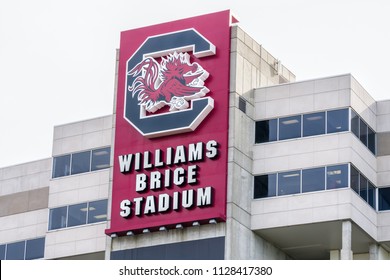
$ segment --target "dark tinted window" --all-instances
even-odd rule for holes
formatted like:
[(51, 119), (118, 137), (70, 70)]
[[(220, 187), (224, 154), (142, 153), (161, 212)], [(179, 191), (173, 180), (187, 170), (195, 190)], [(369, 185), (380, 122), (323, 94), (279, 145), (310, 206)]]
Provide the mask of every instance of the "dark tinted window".
[(254, 198), (258, 198), (271, 197), (276, 196), (276, 174), (271, 174), (267, 175), (255, 176), (254, 187)]
[(302, 192), (309, 192), (323, 190), (325, 189), (325, 169), (323, 166), (322, 168), (318, 168), (308, 169), (302, 170)]
[(91, 202), (89, 203), (88, 212), (88, 223), (94, 223), (104, 221), (106, 221), (107, 217), (107, 201), (106, 199), (104, 200), (97, 201)]
[(332, 189), (348, 187), (348, 166), (349, 165), (345, 164), (343, 165), (331, 166), (327, 167), (327, 189)]
[(54, 178), (71, 175), (70, 174), (70, 160), (71, 156), (69, 155), (63, 155), (65, 156), (54, 157), (53, 160), (53, 175), (52, 173), (53, 178)]
[(360, 119), (358, 115), (357, 115), (355, 111), (351, 110), (351, 130), (358, 138), (359, 136), (359, 131)]
[(347, 109), (339, 109), (341, 110), (337, 110), (329, 111), (327, 113), (327, 133), (333, 133), (338, 132), (347, 131), (349, 126), (349, 110)]
[(362, 143), (366, 146), (367, 146), (367, 125), (361, 118), (360, 121), (359, 137)]
[(273, 120), (260, 121), (256, 122), (255, 135), (255, 142), (258, 143), (263, 143), (267, 142), (276, 141), (277, 139), (277, 119), (273, 119)]
[(52, 230), (66, 227), (67, 211), (67, 206), (63, 206), (65, 207), (53, 208), (55, 209), (50, 209), (49, 220), (49, 230)]
[(67, 227), (69, 227), (86, 224), (87, 216), (88, 207), (87, 209), (87, 203), (80, 203), (82, 204), (71, 205), (69, 206), (68, 211), (68, 220)]
[(375, 209), (376, 209), (376, 193), (375, 189), (376, 190), (374, 186), (371, 182), (368, 182), (368, 201), (369, 205)]
[(367, 197), (368, 193), (368, 182), (367, 178), (366, 178), (362, 175), (360, 173), (360, 191), (359, 193), (362, 198), (366, 201), (368, 201)]
[(388, 188), (379, 188), (378, 191), (378, 210), (382, 211), (385, 210), (390, 210), (390, 187)]
[(368, 130), (367, 141), (368, 141), (367, 146), (370, 151), (375, 155), (376, 153), (376, 136), (374, 131), (369, 127), (368, 126)]
[(39, 239), (27, 240), (26, 243), (26, 255), (25, 259), (27, 260), (43, 258), (44, 257), (45, 239), (46, 238), (37, 238)]
[(359, 186), (360, 182), (359, 178), (360, 174), (359, 174), (358, 170), (351, 165), (351, 187), (358, 195), (359, 193)]
[(285, 195), (299, 193), (300, 191), (300, 171), (292, 171), (288, 172), (280, 173), (278, 175), (278, 195)]
[(246, 113), (246, 103), (245, 99), (244, 99), (241, 97), (239, 97), (239, 108), (242, 112)]
[(5, 245), (0, 245), (0, 260), (5, 260), (5, 251), (6, 245), (4, 244)]
[(110, 148), (108, 147), (106, 148), (105, 148), (94, 150), (92, 152), (92, 156), (91, 171), (99, 170), (101, 169), (108, 168), (110, 165)]
[(316, 135), (325, 134), (325, 112), (319, 112), (321, 113), (316, 113), (303, 115), (303, 136), (311, 136)]
[(293, 138), (297, 138), (301, 137), (301, 117), (300, 115), (298, 116), (288, 117), (279, 119), (279, 140), (289, 139)]
[(72, 154), (72, 169), (71, 174), (77, 174), (87, 172), (91, 171), (90, 170), (90, 161), (91, 151), (87, 151), (85, 152), (84, 152)]
[(25, 241), (22, 241), (18, 242), (7, 244), (6, 259), (9, 260), (24, 260), (25, 246)]

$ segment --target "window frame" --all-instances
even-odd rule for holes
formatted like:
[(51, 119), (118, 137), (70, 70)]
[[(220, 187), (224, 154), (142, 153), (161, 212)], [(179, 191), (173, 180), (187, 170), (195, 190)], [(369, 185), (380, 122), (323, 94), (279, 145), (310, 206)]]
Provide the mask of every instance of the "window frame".
[[(281, 140), (286, 140), (302, 138), (302, 115), (294, 115), (292, 116), (278, 118), (278, 139)], [(289, 128), (292, 130), (288, 133), (292, 133), (290, 132), (293, 131), (295, 132), (295, 128), (290, 127), (286, 126), (289, 125), (294, 125), (295, 123), (288, 124), (284, 124), (283, 121), (288, 122), (294, 121), (294, 119), (298, 121), (299, 125), (299, 129), (296, 129), (296, 132), (299, 132), (299, 136), (289, 136), (286, 138), (281, 138), (282, 134), (282, 131), (283, 133), (285, 129), (288, 130)], [(284, 125), (283, 127), (282, 129), (282, 125)]]
[[(52, 179), (75, 175), (84, 174), (90, 172), (99, 171), (101, 170), (110, 168), (111, 164), (111, 146), (105, 146), (99, 148), (81, 151), (78, 151), (73, 153), (54, 156), (52, 162)], [(74, 160), (74, 156), (79, 154), (83, 154), (84, 153), (89, 153), (89, 166), (87, 171), (78, 172), (74, 172), (73, 162)], [(93, 169), (92, 168), (93, 153), (100, 150), (104, 150), (107, 149), (108, 151), (108, 161), (105, 167)], [(62, 175), (63, 174), (57, 175), (55, 171), (56, 170), (55, 165), (56, 161), (61, 158), (66, 158), (64, 157), (69, 157), (69, 170), (66, 174)]]
[[(303, 114), (302, 117), (302, 138), (307, 137), (313, 136), (324, 135), (326, 134), (326, 125), (327, 127), (326, 118), (326, 112), (324, 111), (320, 111), (322, 112), (318, 112)], [(308, 116), (320, 115), (321, 114), (323, 118), (323, 133), (307, 134), (305, 134), (305, 124), (306, 124), (305, 120), (308, 120)]]

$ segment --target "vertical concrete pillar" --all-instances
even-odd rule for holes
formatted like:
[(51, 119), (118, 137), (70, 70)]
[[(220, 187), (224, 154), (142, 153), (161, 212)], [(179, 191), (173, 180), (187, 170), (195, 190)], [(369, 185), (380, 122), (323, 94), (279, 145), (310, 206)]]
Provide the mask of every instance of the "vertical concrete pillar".
[(340, 260), (340, 251), (338, 250), (330, 250), (330, 260)]
[(343, 221), (342, 224), (342, 248), (340, 254), (340, 259), (343, 260), (352, 260), (353, 258), (352, 245), (352, 225), (351, 221)]
[(379, 245), (377, 244), (370, 244), (369, 249), (369, 259), (372, 260), (378, 260), (379, 258)]

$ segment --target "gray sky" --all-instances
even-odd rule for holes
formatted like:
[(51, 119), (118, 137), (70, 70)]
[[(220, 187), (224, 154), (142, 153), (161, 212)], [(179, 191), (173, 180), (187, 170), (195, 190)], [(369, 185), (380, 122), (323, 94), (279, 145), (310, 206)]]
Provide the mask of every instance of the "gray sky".
[(376, 100), (390, 99), (388, 84), (390, 63), (390, 0), (310, 0), (241, 0), (231, 1), (225, 0), (169, 1), (145, 0), (141, 1), (121, 0), (69, 0), (65, 1), (35, 0), (0, 0), (0, 167), (51, 157), (53, 126), (95, 117), (111, 114), (113, 105), (115, 49), (119, 47), (120, 31), (207, 13), (230, 9), (239, 20), (242, 28), (297, 76), (297, 80), (304, 80), (347, 73), (351, 73)]

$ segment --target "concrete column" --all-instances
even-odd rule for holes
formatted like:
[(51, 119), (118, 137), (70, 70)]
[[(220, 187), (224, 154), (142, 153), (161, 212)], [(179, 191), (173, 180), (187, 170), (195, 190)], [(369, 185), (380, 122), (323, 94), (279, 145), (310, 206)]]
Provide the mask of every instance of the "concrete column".
[(377, 244), (370, 244), (369, 249), (369, 259), (372, 260), (378, 260), (379, 258), (379, 245)]
[(352, 245), (352, 225), (351, 221), (343, 221), (342, 224), (342, 248), (340, 254), (340, 259), (343, 260), (352, 260), (353, 258)]
[(338, 250), (330, 250), (330, 260), (340, 260), (340, 251)]

